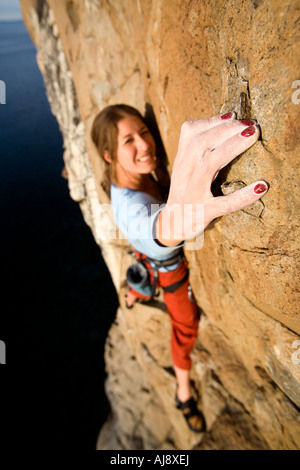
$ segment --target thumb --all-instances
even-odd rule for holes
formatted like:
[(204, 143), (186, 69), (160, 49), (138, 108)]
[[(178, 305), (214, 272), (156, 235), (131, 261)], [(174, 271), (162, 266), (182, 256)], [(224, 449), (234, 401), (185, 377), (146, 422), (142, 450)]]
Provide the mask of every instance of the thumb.
[(236, 191), (225, 196), (220, 196), (213, 199), (212, 207), (212, 211), (214, 214), (214, 218), (222, 216), (244, 208), (255, 202), (265, 195), (268, 190), (268, 185), (264, 180), (260, 180), (242, 188)]

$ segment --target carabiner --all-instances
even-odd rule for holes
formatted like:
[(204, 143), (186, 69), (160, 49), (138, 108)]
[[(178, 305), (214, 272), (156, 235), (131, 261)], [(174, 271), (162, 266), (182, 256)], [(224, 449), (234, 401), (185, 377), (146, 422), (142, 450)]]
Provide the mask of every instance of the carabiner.
[(188, 297), (191, 302), (196, 302), (196, 301), (193, 294), (192, 289), (190, 285), (188, 285)]

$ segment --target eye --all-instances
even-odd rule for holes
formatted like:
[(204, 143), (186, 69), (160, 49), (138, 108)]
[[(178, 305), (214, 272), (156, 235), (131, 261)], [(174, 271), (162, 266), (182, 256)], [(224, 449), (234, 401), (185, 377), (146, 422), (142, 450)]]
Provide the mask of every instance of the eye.
[(131, 137), (129, 138), (124, 142), (126, 144), (124, 145), (131, 143), (133, 140), (133, 138)]

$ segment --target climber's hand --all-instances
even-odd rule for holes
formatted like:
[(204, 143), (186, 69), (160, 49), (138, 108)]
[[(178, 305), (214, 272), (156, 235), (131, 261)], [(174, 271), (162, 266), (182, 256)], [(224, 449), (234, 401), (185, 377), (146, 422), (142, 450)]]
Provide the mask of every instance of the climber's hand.
[[(169, 195), (166, 205), (159, 215), (156, 230), (156, 234), (159, 241), (165, 245), (173, 246), (184, 240), (193, 238), (202, 232), (213, 219), (243, 208), (253, 203), (263, 196), (268, 189), (267, 183), (260, 181), (255, 182), (235, 192), (225, 196), (214, 197), (211, 191), (211, 185), (220, 170), (256, 142), (259, 136), (259, 129), (255, 121), (249, 120), (236, 120), (235, 113), (229, 113), (223, 116), (217, 116), (207, 119), (186, 122), (182, 125), (177, 154), (174, 164)], [(195, 216), (202, 210), (203, 218)]]

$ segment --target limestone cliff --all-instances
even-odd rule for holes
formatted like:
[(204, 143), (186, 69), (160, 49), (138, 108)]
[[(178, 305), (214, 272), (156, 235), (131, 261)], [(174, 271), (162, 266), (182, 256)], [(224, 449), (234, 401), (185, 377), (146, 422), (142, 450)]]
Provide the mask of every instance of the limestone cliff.
[[(299, 303), (297, 265), (299, 258), (298, 180), (300, 104), (299, 93), (299, 1), (290, 0), (21, 0), (24, 21), (37, 47), (37, 58), (45, 83), (49, 100), (64, 137), (65, 159), (71, 197), (80, 204), (84, 217), (101, 249), (120, 297), (120, 309), (107, 341), (106, 360), (108, 373), (107, 392), (113, 411), (111, 419), (100, 432), (98, 449), (300, 449), (300, 404)], [(118, 102), (129, 103), (144, 112), (147, 104), (153, 110), (169, 160), (171, 172), (182, 121), (203, 118), (235, 109), (239, 118), (251, 117), (259, 121), (262, 139), (221, 172), (215, 184), (215, 191), (229, 192), (235, 187), (263, 178), (271, 187), (263, 199), (246, 209), (217, 220), (206, 230), (202, 250), (186, 251), (190, 267), (191, 281), (197, 301), (203, 310), (198, 337), (194, 350), (192, 376), (199, 403), (207, 419), (208, 431), (202, 438), (188, 431), (181, 415), (174, 407), (175, 382), (169, 348), (170, 325), (161, 298), (149, 305), (139, 305), (129, 311), (124, 310), (124, 282), (126, 269), (131, 260), (127, 253), (128, 243), (124, 240), (108, 240), (105, 230), (114, 228), (113, 218), (103, 209), (106, 198), (100, 187), (102, 167), (89, 136), (92, 120), (100, 108)]]

